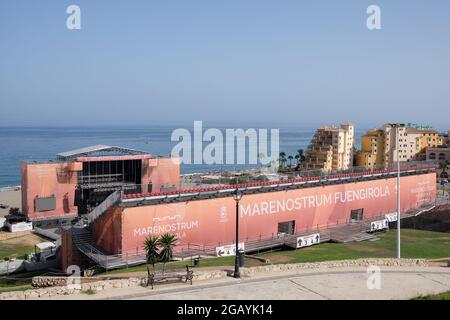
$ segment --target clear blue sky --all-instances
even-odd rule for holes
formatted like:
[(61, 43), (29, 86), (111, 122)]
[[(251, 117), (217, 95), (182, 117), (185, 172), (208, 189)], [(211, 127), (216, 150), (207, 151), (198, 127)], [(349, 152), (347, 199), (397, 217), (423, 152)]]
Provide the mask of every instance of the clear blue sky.
[[(414, 122), (440, 126), (448, 124), (450, 112), (450, 0), (419, 1), (411, 0), (380, 1), (350, 0), (346, 1), (256, 0), (202, 0), (158, 1), (42, 0), (36, 1), (0, 0), (0, 125), (134, 124), (147, 125), (202, 120), (228, 123), (238, 118), (239, 122), (336, 123), (343, 120), (379, 124), (392, 121)], [(366, 27), (366, 7), (375, 3), (382, 8), (382, 31), (369, 31)], [(70, 32), (66, 27), (66, 9), (71, 3), (81, 6), (82, 30)]]

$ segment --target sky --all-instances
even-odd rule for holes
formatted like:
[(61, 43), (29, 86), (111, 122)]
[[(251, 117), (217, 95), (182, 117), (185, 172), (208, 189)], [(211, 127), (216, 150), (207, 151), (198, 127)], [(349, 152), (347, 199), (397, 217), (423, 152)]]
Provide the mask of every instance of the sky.
[[(50, 0), (29, 1), (15, 0), (0, 0), (0, 126), (133, 125), (153, 125), (192, 122), (196, 120), (212, 123), (338, 123), (342, 121), (379, 125), (388, 122), (410, 122), (450, 128), (450, 2), (446, 0), (422, 1), (336, 0), (162, 0), (158, 1)], [(366, 25), (367, 7), (376, 3), (381, 9), (381, 30), (369, 30)], [(66, 28), (67, 8), (72, 3), (81, 8), (81, 30), (70, 30)]]

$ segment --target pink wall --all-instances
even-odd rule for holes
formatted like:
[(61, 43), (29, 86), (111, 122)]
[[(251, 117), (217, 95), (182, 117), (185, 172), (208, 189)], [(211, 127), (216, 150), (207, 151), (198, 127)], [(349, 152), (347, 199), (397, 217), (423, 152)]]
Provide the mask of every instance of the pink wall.
[[(74, 199), (77, 180), (77, 171), (82, 171), (82, 162), (32, 164), (22, 161), (21, 165), (22, 195), (22, 205), (23, 211), (31, 221), (44, 219), (73, 216), (77, 214), (77, 207), (74, 206)], [(146, 186), (151, 180), (153, 184), (153, 191), (159, 192), (162, 187), (172, 187), (179, 188), (180, 180), (180, 164), (179, 159), (163, 158), (155, 158), (149, 159), (148, 156), (137, 156), (136, 159), (142, 159), (143, 163), (142, 168), (142, 184)], [(53, 195), (56, 197), (56, 209), (51, 211), (41, 212), (36, 212), (34, 202), (36, 196), (41, 197), (48, 197)], [(79, 158), (84, 161), (91, 160), (98, 160), (103, 158), (96, 157), (92, 158)], [(134, 156), (126, 156), (127, 159), (132, 159)], [(110, 157), (102, 160), (110, 160), (114, 157)], [(147, 188), (142, 191), (146, 192)]]
[[(74, 195), (77, 178), (76, 174), (73, 170), (81, 169), (77, 163), (58, 163), (30, 164), (23, 162), (21, 163), (22, 179), (22, 209), (30, 221), (52, 218), (73, 216), (77, 214), (77, 209), (74, 205)], [(48, 197), (53, 195), (56, 197), (56, 209), (51, 211), (41, 212), (35, 211), (35, 200), (36, 196), (41, 197)]]
[(120, 253), (122, 242), (121, 222), (122, 216), (122, 210), (118, 207), (111, 207), (100, 217), (94, 222), (92, 229), (94, 238), (97, 244), (110, 254), (116, 254)]
[[(170, 187), (174, 186), (178, 189), (180, 186), (180, 162), (178, 158), (156, 158), (150, 159), (143, 160), (143, 169), (142, 184), (147, 186), (151, 182), (153, 186), (152, 188), (152, 192), (159, 192), (162, 187)], [(143, 192), (147, 192), (148, 190), (144, 188)]]
[[(325, 227), (337, 223), (348, 223), (351, 210), (364, 208), (364, 219), (368, 219), (396, 211), (396, 178), (379, 180), (267, 193), (243, 196), (240, 205), (240, 239), (254, 239), (260, 236), (277, 235), (279, 222), (295, 220), (296, 230), (301, 231), (307, 228)], [(142, 245), (145, 238), (150, 234), (177, 233), (180, 244), (192, 243), (217, 245), (219, 241), (223, 243), (230, 243), (234, 240), (235, 217), (235, 203), (232, 197), (197, 201), (127, 208), (123, 209), (122, 218), (122, 251), (133, 250)], [(436, 175), (432, 174), (402, 177), (401, 194), (402, 211), (421, 206), (435, 201), (436, 191)], [(355, 195), (360, 195), (359, 201)]]

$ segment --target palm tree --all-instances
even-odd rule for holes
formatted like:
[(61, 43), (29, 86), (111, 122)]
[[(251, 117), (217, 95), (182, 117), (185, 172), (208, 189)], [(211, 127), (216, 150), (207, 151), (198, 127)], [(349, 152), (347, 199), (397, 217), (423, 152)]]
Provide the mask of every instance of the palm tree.
[(445, 162), (441, 163), (440, 162), (439, 166), (442, 171), (440, 175), (440, 178), (444, 179), (448, 178), (448, 173), (446, 171), (448, 168), (448, 164)]
[(155, 272), (155, 265), (159, 257), (159, 251), (158, 247), (159, 243), (159, 238), (155, 236), (150, 236), (145, 239), (144, 243), (144, 247), (146, 252), (146, 263), (148, 278), (148, 282), (146, 283), (149, 283), (150, 279), (150, 273), (149, 264), (151, 264), (153, 268), (153, 272)]
[(144, 243), (144, 247), (146, 252), (146, 260), (147, 264), (151, 264), (153, 268), (154, 271), (155, 269), (155, 265), (158, 259), (159, 255), (159, 251), (158, 247), (159, 243), (159, 238), (156, 236), (150, 236), (145, 239)]
[(158, 243), (161, 247), (161, 251), (159, 255), (160, 259), (163, 263), (163, 274), (165, 271), (165, 264), (171, 260), (173, 255), (173, 250), (176, 244), (177, 240), (176, 235), (167, 233), (160, 236)]
[(289, 161), (289, 165), (291, 168), (292, 164), (293, 156), (291, 155), (288, 156)]
[(279, 161), (280, 167), (283, 167), (287, 160), (286, 159), (286, 153), (284, 152), (280, 152), (279, 155)]
[(304, 150), (302, 149), (298, 149), (297, 152), (296, 158), (298, 162), (298, 164), (299, 164), (305, 161), (306, 158), (304, 154)]

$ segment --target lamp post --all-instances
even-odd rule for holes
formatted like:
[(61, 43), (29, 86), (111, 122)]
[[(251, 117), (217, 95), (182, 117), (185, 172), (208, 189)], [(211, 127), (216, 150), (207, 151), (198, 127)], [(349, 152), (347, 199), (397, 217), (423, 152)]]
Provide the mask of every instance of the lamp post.
[(400, 229), (401, 217), (400, 192), (400, 180), (401, 176), (400, 161), (400, 156), (399, 152), (400, 147), (399, 134), (399, 128), (403, 126), (405, 126), (401, 124), (391, 124), (392, 127), (395, 128), (395, 141), (397, 160), (397, 258), (400, 259), (401, 257), (401, 244)]
[[(400, 231), (401, 217), (400, 192), (400, 181), (401, 173), (400, 166), (399, 151), (399, 147), (397, 146), (397, 258), (400, 259), (401, 257), (401, 242)], [(398, 131), (397, 132), (397, 143), (398, 145)], [(397, 129), (398, 130), (398, 126)]]
[[(400, 159), (400, 153), (399, 128), (401, 127), (405, 127), (405, 125), (404, 124), (394, 123), (390, 123), (392, 124), (388, 124), (394, 129), (395, 129), (395, 144), (397, 160), (397, 258), (400, 259), (401, 257), (401, 242), (400, 231), (401, 217), (400, 192), (400, 180), (401, 176)], [(394, 155), (392, 152), (392, 159)]]
[(234, 278), (240, 278), (239, 263), (238, 259), (239, 247), (239, 202), (242, 198), (242, 194), (240, 190), (238, 189), (237, 188), (233, 195), (233, 197), (236, 203), (236, 229), (235, 250), (235, 266), (234, 275), (233, 273)]
[(445, 192), (446, 180), (441, 178), (442, 192), (442, 198), (444, 201), (445, 197)]

